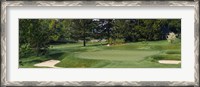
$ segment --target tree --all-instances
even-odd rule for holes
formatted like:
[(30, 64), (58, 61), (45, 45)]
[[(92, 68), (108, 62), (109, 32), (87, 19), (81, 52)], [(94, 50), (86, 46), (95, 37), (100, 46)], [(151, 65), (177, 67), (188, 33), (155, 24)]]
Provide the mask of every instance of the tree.
[(72, 20), (72, 26), (71, 24), (72, 30), (71, 29), (72, 34), (72, 38), (76, 39), (77, 40), (81, 40), (79, 39), (83, 40), (83, 46), (86, 46), (86, 37), (89, 36), (92, 31), (92, 30), (94, 27), (93, 20), (91, 19), (76, 19)]
[(112, 37), (115, 41), (115, 43), (124, 43), (122, 42), (127, 41), (127, 37), (132, 35), (133, 31), (132, 33), (131, 27), (132, 25), (131, 20), (127, 19), (116, 19), (114, 20), (113, 20), (112, 24), (113, 26), (111, 35)]
[(102, 38), (106, 38), (108, 42), (108, 44), (109, 44), (113, 43), (111, 42), (112, 38), (111, 36), (113, 24), (112, 25), (113, 19), (98, 19), (98, 21), (96, 31), (99, 32)]
[(36, 55), (42, 55), (47, 53), (48, 49), (49, 45), (50, 47), (49, 41), (54, 37), (58, 37), (54, 34), (55, 32), (55, 28), (50, 28), (55, 25), (51, 25), (51, 22), (55, 20), (51, 20), (35, 19), (20, 19), (19, 31), (20, 33), (19, 32), (20, 44), (20, 49), (21, 49), (20, 51), (25, 47), (32, 51), (36, 53)]
[(166, 39), (166, 36), (171, 32), (172, 32), (176, 33), (179, 38), (181, 37), (181, 20), (179, 19), (162, 19), (160, 24), (161, 28), (161, 32), (162, 36), (161, 34), (161, 39)]
[(112, 35), (113, 39), (120, 39), (124, 38), (125, 32), (126, 28), (127, 30), (126, 20), (114, 20), (113, 24), (112, 22), (113, 26)]
[(167, 34), (167, 39), (169, 43), (174, 43), (176, 39), (176, 35), (177, 36), (175, 33), (171, 32), (170, 32), (168, 36)]
[(30, 45), (28, 40), (30, 32), (30, 30), (28, 30), (32, 27), (31, 23), (31, 19), (25, 19), (27, 20), (23, 19), (20, 19), (19, 22), (19, 55), (20, 57), (19, 58), (25, 57), (30, 53), (31, 53)]
[(49, 38), (51, 34), (49, 34), (48, 26), (49, 28), (48, 23), (49, 23), (48, 20), (32, 19), (32, 27), (30, 29), (30, 33), (29, 40), (28, 38), (31, 47), (36, 53), (38, 55), (45, 54), (47, 51), (49, 46), (49, 42), (50, 38)]
[(64, 19), (60, 21), (62, 22), (60, 23), (61, 27), (61, 32), (62, 30), (61, 35), (63, 35), (59, 38), (64, 38), (69, 40), (70, 39), (71, 39), (70, 35), (71, 37), (71, 32), (70, 32), (72, 28), (71, 29), (72, 20), (70, 19)]
[(49, 34), (51, 34), (50, 38), (51, 38), (50, 42), (53, 43), (61, 43), (66, 42), (66, 39), (70, 39), (71, 31), (70, 33), (71, 27), (70, 28), (71, 24), (71, 19), (53, 19), (49, 20), (50, 24), (49, 22), (49, 28), (51, 33)]

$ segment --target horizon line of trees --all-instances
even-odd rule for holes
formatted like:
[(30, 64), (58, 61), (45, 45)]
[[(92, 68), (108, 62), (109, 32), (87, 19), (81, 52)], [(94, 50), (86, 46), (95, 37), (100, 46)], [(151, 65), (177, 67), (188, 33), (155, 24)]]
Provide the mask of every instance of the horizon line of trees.
[(20, 53), (21, 55), (25, 55), (30, 51), (34, 52), (38, 55), (44, 54), (47, 53), (50, 44), (64, 42), (76, 42), (80, 40), (84, 41), (83, 42), (83, 46), (86, 46), (87, 41), (94, 39), (106, 39), (108, 44), (114, 44), (118, 42), (116, 41), (130, 42), (147, 41), (166, 40), (167, 36), (170, 32), (174, 32), (180, 39), (181, 35), (181, 19), (19, 19), (19, 43)]

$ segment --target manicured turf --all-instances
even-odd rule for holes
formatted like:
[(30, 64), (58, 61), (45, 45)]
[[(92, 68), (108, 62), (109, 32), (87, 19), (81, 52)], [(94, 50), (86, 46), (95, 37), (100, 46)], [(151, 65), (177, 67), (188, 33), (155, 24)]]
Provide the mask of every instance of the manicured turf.
[(132, 61), (134, 62), (142, 60), (147, 56), (154, 55), (158, 53), (158, 51), (149, 51), (133, 50), (100, 50), (102, 51), (87, 52), (83, 52), (76, 55), (78, 58), (91, 59), (98, 59), (114, 61)]
[(81, 68), (85, 67), (90, 68), (96, 68), (100, 67), (109, 68), (176, 68), (181, 67), (181, 64), (160, 64), (159, 65), (158, 60), (162, 59), (177, 60), (181, 60), (180, 44), (171, 44), (169, 43), (165, 40), (161, 41), (157, 41), (141, 42), (129, 43), (118, 45), (114, 45), (108, 46), (98, 43), (87, 43), (87, 46), (85, 47), (82, 46), (82, 43), (66, 44), (58, 45), (54, 45), (50, 48), (50, 52), (49, 54), (44, 56), (36, 57), (21, 58), (22, 65), (19, 66), (22, 67), (33, 67), (34, 64), (37, 63), (51, 59), (56, 59), (61, 61), (60, 63), (56, 64), (57, 67), (76, 68)]

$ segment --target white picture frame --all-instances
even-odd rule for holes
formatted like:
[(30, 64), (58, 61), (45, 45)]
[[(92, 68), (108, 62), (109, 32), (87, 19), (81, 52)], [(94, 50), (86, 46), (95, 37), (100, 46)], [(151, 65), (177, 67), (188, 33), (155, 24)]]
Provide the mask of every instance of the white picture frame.
[[(194, 86), (198, 87), (199, 85), (199, 61), (198, 63), (199, 57), (199, 1), (64, 1), (60, 2), (54, 1), (4, 1), (2, 2), (1, 13), (1, 60), (2, 58), (1, 67), (1, 86), (61, 86), (59, 85), (66, 86), (119, 86), (117, 85), (124, 86), (190, 86)], [(59, 7), (57, 6), (62, 7), (89, 7), (89, 8), (93, 6), (96, 7), (147, 7), (151, 7), (155, 6), (160, 7), (194, 7), (194, 48), (194, 56), (195, 62), (193, 68), (194, 66), (194, 80), (193, 82), (189, 81), (161, 81), (163, 80), (158, 81), (152, 80), (146, 81), (142, 81), (138, 80), (138, 81), (134, 80), (134, 81), (129, 80), (125, 81), (119, 79), (115, 81), (111, 80), (105, 80), (103, 81), (99, 80), (95, 81), (95, 80), (90, 81), (86, 80), (77, 81), (69, 80), (55, 81), (51, 79), (47, 81), (28, 81), (30, 80), (24, 81), (9, 81), (8, 79), (10, 71), (11, 70), (8, 70), (9, 63), (8, 62), (8, 57), (10, 54), (8, 50), (8, 46), (10, 45), (7, 45), (12, 43), (8, 43), (9, 38), (8, 37), (8, 23), (10, 22), (8, 17), (9, 7), (15, 7), (13, 8), (22, 7)], [(66, 78), (68, 77), (64, 77), (62, 78)], [(112, 70), (111, 68), (110, 71)]]

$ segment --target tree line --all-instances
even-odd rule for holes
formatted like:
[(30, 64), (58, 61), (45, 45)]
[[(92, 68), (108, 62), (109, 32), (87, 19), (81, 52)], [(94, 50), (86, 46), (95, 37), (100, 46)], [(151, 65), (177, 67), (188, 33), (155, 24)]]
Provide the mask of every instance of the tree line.
[(30, 51), (36, 53), (34, 54), (41, 55), (47, 53), (50, 46), (50, 44), (57, 43), (64, 43), (77, 42), (81, 40), (83, 42), (83, 46), (86, 46), (87, 41), (94, 39), (103, 40), (101, 39), (106, 39), (108, 44), (112, 45), (113, 44), (130, 42), (147, 41), (165, 40), (167, 35), (171, 32), (174, 32), (180, 39), (181, 35), (181, 20), (179, 19), (20, 19), (19, 22), (19, 43), (20, 53), (21, 55), (25, 55), (29, 53)]

